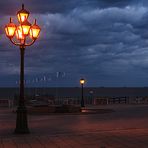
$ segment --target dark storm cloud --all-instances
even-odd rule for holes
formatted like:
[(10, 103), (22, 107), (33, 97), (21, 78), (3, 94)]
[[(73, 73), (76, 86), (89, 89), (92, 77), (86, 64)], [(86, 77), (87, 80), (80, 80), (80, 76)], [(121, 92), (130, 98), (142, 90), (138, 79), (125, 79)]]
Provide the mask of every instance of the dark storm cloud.
[(25, 0), (27, 1), (19, 0), (21, 1), (15, 0), (9, 0), (5, 1), (1, 1), (0, 4), (0, 5), (2, 9), (0, 11), (2, 14), (11, 14), (15, 12), (19, 7), (22, 3), (25, 3), (25, 6), (34, 13), (58, 13), (67, 12), (77, 7), (85, 7), (92, 6), (96, 6), (100, 3), (96, 0), (92, 0), (94, 1), (88, 0), (77, 0), (73, 1), (69, 0), (43, 0), (45, 1), (40, 0), (36, 1), (37, 0)]
[[(114, 7), (125, 7), (125, 6), (133, 4), (137, 4), (142, 3), (138, 1), (140, 0), (73, 0), (75, 1), (69, 0), (43, 0), (45, 1), (40, 0), (36, 1), (37, 0), (24, 0), (26, 1), (20, 0), (21, 1), (15, 0), (8, 0), (4, 1), (0, 1), (0, 6), (4, 9), (0, 9), (0, 13), (3, 14), (10, 14), (14, 13), (14, 15), (16, 11), (22, 3), (25, 3), (26, 7), (34, 13), (57, 13), (68, 12), (73, 9), (76, 8), (81, 7), (92, 8), (101, 7), (99, 8)], [(147, 4), (147, 0), (143, 1), (144, 4)]]
[[(148, 67), (147, 69), (148, 61), (148, 21), (148, 12), (147, 1), (127, 0), (59, 0), (53, 0), (37, 1), (34, 0), (30, 1), (25, 1), (26, 8), (32, 11), (32, 18), (37, 18), (38, 22), (42, 29), (42, 31), (39, 39), (33, 46), (26, 49), (26, 77), (38, 75), (47, 75), (52, 73), (56, 74), (57, 71), (61, 71), (66, 73), (67, 78), (63, 80), (63, 85), (70, 84), (74, 86), (76, 81), (82, 76), (88, 79), (88, 85), (120, 86), (125, 85), (132, 86), (142, 86), (146, 84), (145, 80), (147, 77)], [(0, 66), (3, 71), (0, 75), (18, 75), (19, 71), (19, 57), (18, 50), (10, 44), (3, 34), (1, 36), (0, 61)], [(5, 2), (0, 2), (4, 9), (0, 11), (6, 15), (0, 23), (2, 26), (8, 17), (9, 12), (6, 11), (8, 0)], [(23, 1), (11, 1), (11, 6), (17, 10)]]

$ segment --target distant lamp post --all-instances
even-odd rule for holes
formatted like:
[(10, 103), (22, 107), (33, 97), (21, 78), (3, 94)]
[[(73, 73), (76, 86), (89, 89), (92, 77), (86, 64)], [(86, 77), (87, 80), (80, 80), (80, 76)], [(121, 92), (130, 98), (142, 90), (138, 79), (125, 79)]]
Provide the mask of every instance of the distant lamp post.
[(81, 107), (85, 107), (84, 102), (83, 87), (84, 83), (85, 83), (85, 79), (81, 78), (80, 80), (81, 88)]
[(20, 47), (20, 62), (21, 60), (20, 67), (20, 94), (17, 111), (17, 115), (16, 124), (15, 133), (29, 133), (27, 118), (27, 110), (25, 105), (24, 94), (24, 60), (25, 48), (26, 46), (30, 46), (35, 42), (39, 35), (41, 29), (40, 28), (36, 23), (36, 20), (35, 20), (33, 25), (31, 25), (28, 21), (29, 13), (28, 11), (24, 9), (24, 4), (22, 4), (22, 8), (21, 10), (17, 12), (17, 14), (19, 25), (17, 26), (12, 22), (12, 18), (10, 18), (10, 22), (5, 26), (5, 31), (6, 35), (10, 40), (13, 44)]
[(90, 91), (89, 92), (91, 99), (91, 104), (93, 104), (94, 100), (93, 101), (93, 96), (94, 92), (92, 90)]

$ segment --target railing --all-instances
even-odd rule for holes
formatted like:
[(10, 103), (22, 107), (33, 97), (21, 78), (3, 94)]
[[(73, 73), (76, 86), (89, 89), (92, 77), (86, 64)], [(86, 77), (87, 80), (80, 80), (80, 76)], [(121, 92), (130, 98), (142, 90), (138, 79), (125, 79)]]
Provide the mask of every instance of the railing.
[(13, 105), (13, 100), (7, 99), (0, 99), (0, 107), (12, 107)]
[[(148, 104), (148, 97), (138, 97), (134, 98), (124, 97), (115, 97), (111, 98), (105, 97), (94, 97), (96, 98), (88, 97), (84, 97), (84, 101), (86, 105), (102, 105), (117, 104)], [(81, 101), (81, 98), (77, 97), (74, 98), (70, 97), (59, 97), (55, 99), (52, 103), (53, 104), (72, 104), (79, 105)]]
[[(127, 97), (111, 97), (113, 98), (105, 97), (93, 97), (87, 96), (89, 97), (84, 97), (84, 101), (85, 105), (102, 105), (119, 104), (148, 104), (148, 97), (135, 97), (131, 98)], [(46, 103), (48, 105), (59, 105), (63, 104), (68, 105), (80, 105), (81, 101), (81, 98), (79, 97), (69, 97), (65, 96), (67, 97), (58, 97), (53, 99), (47, 98), (45, 102), (45, 99), (41, 98), (39, 99), (41, 100), (36, 100), (37, 102), (35, 103), (42, 103), (40, 104)], [(16, 101), (15, 99), (0, 99), (0, 107), (12, 107), (17, 106)], [(31, 100), (29, 99), (25, 98), (27, 99), (25, 100)]]

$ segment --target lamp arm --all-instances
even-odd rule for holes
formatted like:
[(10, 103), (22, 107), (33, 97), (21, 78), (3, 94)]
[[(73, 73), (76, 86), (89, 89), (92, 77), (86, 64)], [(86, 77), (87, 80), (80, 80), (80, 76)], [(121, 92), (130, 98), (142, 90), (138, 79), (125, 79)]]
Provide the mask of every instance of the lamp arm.
[(26, 43), (24, 44), (15, 42), (12, 38), (9, 38), (9, 39), (11, 42), (12, 43), (17, 46), (22, 46), (20, 45), (27, 46), (31, 46), (36, 40), (37, 39), (33, 39), (30, 43)]
[(37, 39), (33, 39), (30, 43), (25, 43), (25, 46), (31, 46), (36, 40)]
[(20, 46), (21, 44), (16, 42), (11, 38), (9, 38), (11, 42), (12, 43), (17, 46)]

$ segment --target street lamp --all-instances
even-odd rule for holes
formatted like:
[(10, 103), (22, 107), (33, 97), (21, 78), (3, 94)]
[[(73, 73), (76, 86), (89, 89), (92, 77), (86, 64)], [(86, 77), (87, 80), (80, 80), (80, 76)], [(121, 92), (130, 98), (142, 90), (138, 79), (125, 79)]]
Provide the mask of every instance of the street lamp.
[(94, 93), (91, 89), (89, 92), (91, 99), (91, 103), (92, 105), (94, 101), (93, 96)]
[(6, 35), (10, 40), (13, 44), (20, 47), (20, 86), (20, 90), (19, 95), (20, 93), (19, 100), (17, 109), (17, 113), (16, 124), (15, 133), (21, 133), (19, 134), (29, 133), (29, 131), (27, 119), (27, 110), (25, 105), (24, 92), (24, 61), (25, 47), (27, 46), (31, 46), (36, 40), (39, 36), (40, 30), (41, 30), (39, 26), (36, 24), (36, 20), (35, 20), (33, 25), (31, 25), (28, 21), (29, 13), (28, 11), (24, 9), (24, 4), (22, 4), (22, 8), (21, 10), (17, 12), (17, 14), (19, 25), (17, 26), (12, 22), (12, 18), (10, 18), (10, 22), (5, 26), (5, 31)]
[(83, 89), (83, 86), (85, 82), (85, 79), (81, 78), (80, 80), (81, 88), (81, 107), (85, 107), (84, 104)]

